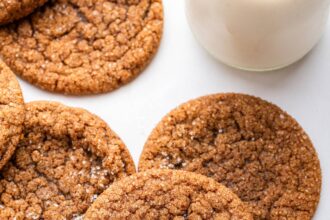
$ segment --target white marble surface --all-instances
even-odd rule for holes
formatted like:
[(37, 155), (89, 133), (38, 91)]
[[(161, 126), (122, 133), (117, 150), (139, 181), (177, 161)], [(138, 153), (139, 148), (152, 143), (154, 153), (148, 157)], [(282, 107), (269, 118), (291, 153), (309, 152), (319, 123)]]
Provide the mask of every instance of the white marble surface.
[(321, 161), (323, 178), (323, 186), (320, 204), (314, 220), (330, 220), (330, 99), (330, 24), (328, 24), (325, 35), (319, 44), (308, 56), (298, 63), (285, 69), (273, 72), (263, 73), (244, 72), (227, 67), (219, 63), (207, 54), (198, 44), (191, 33), (185, 17), (184, 1), (164, 0), (165, 10), (165, 27), (163, 39), (159, 52), (149, 67), (134, 81), (128, 85), (112, 93), (97, 96), (79, 97), (67, 97), (42, 91), (21, 80), (21, 83), (26, 101), (41, 100), (51, 100), (58, 101), (70, 106), (82, 107), (102, 117), (125, 142), (137, 162), (148, 134), (160, 119), (175, 106), (192, 98), (208, 94), (220, 92), (241, 92), (256, 95), (273, 102), (280, 106), (296, 118), (305, 129), (313, 141), (318, 152)]

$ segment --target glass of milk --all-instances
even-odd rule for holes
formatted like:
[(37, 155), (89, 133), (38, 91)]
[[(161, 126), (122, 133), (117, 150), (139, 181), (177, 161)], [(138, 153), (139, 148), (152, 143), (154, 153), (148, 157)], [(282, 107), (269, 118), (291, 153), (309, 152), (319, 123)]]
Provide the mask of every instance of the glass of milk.
[(321, 37), (324, 31), (329, 12), (329, 6), (330, 0), (186, 0), (186, 13), (192, 30), (198, 40), (212, 55), (225, 64), (241, 69), (255, 71), (264, 71), (278, 69), (289, 65), (297, 61), (303, 57), (314, 47)]

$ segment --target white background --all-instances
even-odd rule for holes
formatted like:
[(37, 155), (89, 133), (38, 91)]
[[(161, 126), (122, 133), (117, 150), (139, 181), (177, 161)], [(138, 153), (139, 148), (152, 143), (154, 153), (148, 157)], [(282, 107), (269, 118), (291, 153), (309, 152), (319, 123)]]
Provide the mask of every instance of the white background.
[(314, 219), (319, 220), (330, 220), (330, 214), (330, 23), (324, 37), (315, 49), (301, 61), (285, 69), (266, 73), (245, 72), (227, 67), (219, 63), (206, 53), (196, 41), (191, 33), (185, 17), (184, 1), (164, 1), (165, 13), (165, 25), (164, 34), (161, 46), (157, 55), (151, 64), (135, 81), (114, 92), (103, 95), (83, 97), (67, 97), (42, 91), (20, 80), (26, 101), (41, 100), (49, 100), (58, 101), (70, 106), (82, 107), (98, 115), (105, 120), (116, 133), (121, 137), (128, 147), (136, 163), (137, 163), (145, 141), (153, 128), (164, 115), (179, 104), (193, 98), (208, 94), (222, 92), (242, 92), (258, 96), (275, 103), (295, 117), (305, 129), (313, 141), (320, 157), (323, 177), (323, 186), (319, 208)]

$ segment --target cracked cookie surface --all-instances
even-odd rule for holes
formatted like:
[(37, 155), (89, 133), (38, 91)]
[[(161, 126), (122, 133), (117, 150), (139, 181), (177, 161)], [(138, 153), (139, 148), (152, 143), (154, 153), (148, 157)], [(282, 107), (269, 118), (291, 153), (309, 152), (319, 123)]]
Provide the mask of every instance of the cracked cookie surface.
[(150, 170), (145, 172), (135, 174), (116, 183), (99, 196), (86, 213), (85, 220), (92, 220), (121, 219), (169, 219), (177, 220), (192, 219), (252, 220), (252, 215), (247, 211), (248, 209), (236, 195), (227, 188), (210, 178), (197, 174), (183, 171), (161, 170)]
[(31, 13), (37, 8), (44, 4), (47, 0), (0, 0), (0, 12), (1, 10), (0, 17), (0, 25), (8, 23), (26, 16)]
[(0, 60), (0, 170), (3, 167), (13, 154), (22, 134), (23, 125), (25, 113), (24, 108), (24, 102), (20, 86), (15, 76), (7, 66)]
[(24, 137), (20, 142), (12, 158), (2, 170), (0, 180), (0, 219), (81, 219), (87, 209), (97, 197), (101, 193), (110, 185), (121, 178), (135, 173), (134, 164), (128, 151), (123, 143), (102, 120), (86, 111), (81, 109), (71, 108), (57, 103), (47, 102), (34, 102), (26, 105), (26, 115)]
[(241, 94), (217, 94), (190, 101), (180, 106), (164, 117), (151, 134), (145, 145), (139, 164), (139, 171), (155, 168), (176, 169), (196, 172), (211, 177), (231, 189), (245, 202), (251, 207), (255, 219), (297, 219), (306, 220), (311, 219), (315, 211), (320, 197), (321, 179), (321, 171), (317, 154), (308, 136), (294, 119), (281, 109), (272, 104), (255, 97)]
[(78, 95), (109, 92), (131, 81), (142, 71), (151, 60), (158, 48), (161, 38), (163, 26), (163, 9), (161, 0), (61, 0), (57, 1), (51, 0), (30, 16), (16, 23), (0, 28), (0, 54), (8, 65), (19, 75), (31, 83), (43, 89), (54, 92)]

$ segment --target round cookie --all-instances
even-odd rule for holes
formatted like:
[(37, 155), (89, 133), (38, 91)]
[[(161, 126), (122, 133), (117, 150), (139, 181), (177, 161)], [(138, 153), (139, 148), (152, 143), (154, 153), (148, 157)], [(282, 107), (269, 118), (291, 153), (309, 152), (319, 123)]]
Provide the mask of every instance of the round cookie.
[(26, 105), (26, 117), (24, 125), (24, 137), (20, 142), (12, 158), (3, 169), (0, 179), (0, 219), (57, 219), (80, 219), (87, 209), (97, 197), (115, 181), (121, 178), (135, 173), (135, 167), (130, 155), (124, 144), (114, 132), (110, 130), (106, 123), (97, 117), (82, 109), (70, 108), (57, 103), (47, 102), (34, 102)]
[(21, 90), (19, 84), (14, 75), (8, 67), (0, 60), (0, 170), (5, 165), (10, 158), (14, 152), (17, 145), (22, 135), (23, 124), (25, 115), (24, 102)]
[(44, 4), (47, 0), (0, 0), (0, 12), (1, 10), (0, 17), (0, 25), (8, 23), (23, 17), (26, 16), (32, 12), (38, 7), (39, 7)]
[(218, 219), (224, 220), (228, 219), (252, 220), (252, 216), (244, 204), (232, 191), (220, 184), (210, 178), (198, 174), (182, 171), (160, 170), (149, 170), (149, 171), (138, 173), (115, 183), (103, 193), (97, 199), (88, 210), (84, 218), (86, 220), (128, 219), (173, 219), (177, 220), (192, 219)]
[(29, 18), (0, 29), (0, 53), (8, 65), (18, 74), (31, 83), (41, 88), (49, 91), (77, 95), (101, 93), (112, 91), (129, 82), (137, 76), (147, 65), (153, 57), (160, 43), (163, 27), (163, 9), (161, 0), (131, 0), (127, 1), (117, 0), (64, 0), (58, 1), (50, 0), (45, 6), (38, 10)]
[(188, 102), (175, 109), (164, 118), (153, 131), (146, 143), (139, 164), (139, 170), (143, 171), (152, 168), (159, 168), (180, 169), (199, 173), (211, 177), (228, 187), (250, 206), (255, 219), (311, 219), (316, 209), (320, 197), (321, 181), (321, 171), (317, 154), (309, 138), (300, 126), (292, 117), (275, 105), (255, 97), (241, 94), (217, 94), (199, 98)]

